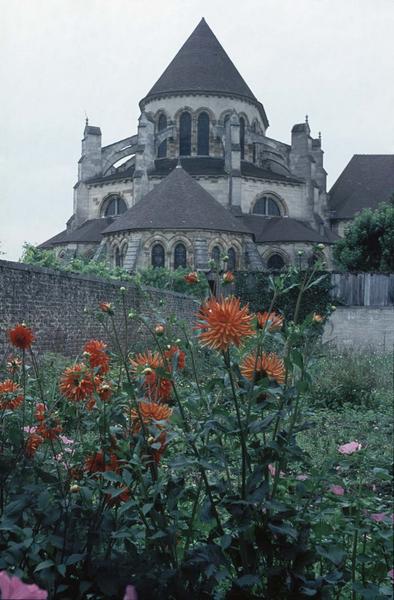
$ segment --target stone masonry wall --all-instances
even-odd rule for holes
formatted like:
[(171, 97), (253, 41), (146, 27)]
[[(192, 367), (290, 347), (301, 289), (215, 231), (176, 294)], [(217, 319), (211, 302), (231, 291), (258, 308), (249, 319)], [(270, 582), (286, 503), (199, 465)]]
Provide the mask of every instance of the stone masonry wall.
[(331, 316), (325, 327), (323, 342), (327, 342), (338, 347), (353, 349), (356, 351), (362, 349), (371, 349), (378, 352), (392, 352), (394, 345), (394, 306), (377, 307), (361, 306), (356, 306), (342, 307), (338, 306), (336, 310)]
[[(167, 319), (174, 314), (179, 320), (192, 323), (199, 304), (191, 297), (172, 292), (150, 288), (146, 288), (142, 291), (126, 282), (110, 281), (91, 276), (72, 274), (34, 266), (0, 260), (0, 361), (11, 351), (6, 333), (9, 328), (19, 322), (24, 322), (33, 328), (37, 339), (34, 346), (38, 352), (54, 352), (67, 356), (75, 356), (80, 353), (85, 341), (94, 338), (110, 341), (110, 337), (106, 336), (102, 325), (97, 318), (98, 306), (101, 301), (110, 302), (115, 305), (116, 320), (123, 343), (125, 338), (122, 296), (127, 312), (133, 310), (151, 318), (154, 322)], [(145, 328), (135, 320), (128, 320), (128, 340), (135, 341), (146, 336)], [(122, 286), (126, 287), (126, 293), (119, 292)]]

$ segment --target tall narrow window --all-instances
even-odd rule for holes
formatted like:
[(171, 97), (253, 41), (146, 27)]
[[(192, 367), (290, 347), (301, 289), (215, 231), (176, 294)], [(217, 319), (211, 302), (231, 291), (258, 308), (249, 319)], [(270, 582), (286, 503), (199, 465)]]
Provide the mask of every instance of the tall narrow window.
[(122, 256), (119, 248), (117, 247), (115, 251), (115, 266), (117, 267), (121, 267), (123, 266), (122, 262)]
[(230, 271), (234, 271), (236, 268), (236, 253), (234, 249), (233, 247), (229, 248), (227, 254), (228, 258), (227, 265), (227, 269)]
[(245, 154), (245, 120), (242, 116), (240, 119), (240, 146), (241, 156), (241, 160), (244, 160)]
[(180, 156), (190, 156), (191, 152), (191, 116), (189, 112), (185, 112), (181, 114), (180, 121), (180, 135), (179, 152)]
[(214, 260), (217, 268), (220, 264), (220, 260), (221, 252), (219, 246), (214, 246), (211, 254), (212, 260)]
[(253, 163), (256, 163), (256, 143), (253, 143)]
[[(157, 154), (158, 158), (165, 158), (167, 155), (167, 140), (165, 139), (159, 145)], [(166, 115), (162, 113), (159, 118), (158, 123), (158, 131), (159, 133), (165, 129), (166, 129), (167, 125), (167, 119)]]
[(198, 124), (197, 147), (197, 154), (201, 156), (209, 156), (209, 117), (206, 112), (202, 112), (198, 118)]
[(177, 269), (178, 267), (185, 268), (186, 266), (186, 248), (184, 244), (183, 243), (179, 243), (175, 245), (174, 254), (174, 269)]
[(151, 263), (153, 267), (164, 267), (165, 265), (165, 255), (163, 246), (159, 243), (155, 243), (152, 249), (151, 256)]

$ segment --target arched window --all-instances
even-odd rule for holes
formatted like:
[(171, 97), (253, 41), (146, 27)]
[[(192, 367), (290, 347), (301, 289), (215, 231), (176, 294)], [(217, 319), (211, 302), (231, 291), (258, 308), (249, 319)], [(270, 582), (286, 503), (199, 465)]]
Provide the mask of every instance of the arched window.
[(203, 156), (209, 156), (209, 115), (205, 112), (203, 112), (199, 115), (198, 120), (197, 147), (197, 154)]
[(269, 258), (267, 262), (267, 266), (269, 270), (280, 270), (285, 266), (285, 262), (280, 254), (272, 254)]
[(163, 246), (159, 243), (157, 243), (152, 247), (151, 256), (151, 263), (153, 267), (164, 267), (165, 265), (165, 254)]
[(279, 216), (281, 215), (279, 207), (276, 201), (272, 197), (268, 196), (264, 196), (258, 199), (257, 200), (253, 208), (253, 214), (268, 216)]
[(180, 126), (179, 124), (180, 131), (179, 152), (180, 156), (190, 156), (191, 152), (191, 116), (189, 112), (183, 112), (180, 117)]
[(184, 244), (182, 243), (177, 243), (174, 250), (174, 269), (177, 269), (179, 267), (185, 268), (187, 263), (186, 260), (186, 248)]
[(121, 197), (116, 195), (113, 195), (109, 197), (104, 206), (104, 210), (103, 215), (104, 217), (115, 216), (119, 215), (127, 211), (127, 206), (125, 202)]
[(214, 246), (212, 249), (211, 256), (212, 260), (214, 260), (217, 267), (218, 267), (220, 263), (220, 259), (221, 253), (219, 246)]
[(240, 119), (240, 146), (241, 156), (241, 160), (244, 160), (245, 154), (245, 120), (242, 116)]
[(230, 249), (229, 247), (227, 254), (228, 258), (227, 265), (227, 269), (230, 271), (234, 271), (236, 268), (236, 253), (233, 247), (231, 247)]
[[(162, 141), (158, 148), (158, 150), (157, 154), (158, 158), (165, 158), (167, 155), (167, 140), (165, 139), (166, 140)], [(166, 129), (167, 125), (167, 119), (166, 115), (162, 113), (159, 118), (158, 123), (158, 131), (159, 133), (165, 129)]]

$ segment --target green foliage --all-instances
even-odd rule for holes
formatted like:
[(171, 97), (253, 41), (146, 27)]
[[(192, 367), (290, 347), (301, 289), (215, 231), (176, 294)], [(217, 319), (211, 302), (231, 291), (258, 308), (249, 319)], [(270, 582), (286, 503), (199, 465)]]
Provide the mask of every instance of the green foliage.
[(370, 407), (375, 404), (378, 389), (390, 390), (390, 358), (368, 352), (361, 352), (346, 350), (339, 352), (327, 352), (317, 359), (311, 368), (312, 382), (308, 394), (308, 401), (317, 406), (337, 409), (345, 405)]
[(134, 283), (173, 291), (193, 296), (201, 300), (208, 296), (209, 288), (207, 280), (203, 272), (199, 276), (199, 282), (194, 284), (187, 283), (184, 278), (189, 273), (189, 269), (181, 268), (180, 267), (175, 270), (170, 270), (166, 268), (158, 268), (148, 267), (150, 268), (141, 269), (132, 279)]
[[(286, 276), (271, 281), (271, 293), (280, 298), (298, 288), (294, 320), (278, 330), (254, 329), (243, 345), (218, 352), (202, 348), (196, 335), (179, 326), (170, 316), (162, 320), (163, 327), (157, 331), (157, 321), (120, 309), (126, 320), (118, 327), (116, 306), (96, 314), (111, 339), (110, 369), (102, 358), (92, 366), (92, 350), (76, 360), (85, 362), (84, 378), (94, 382), (93, 388), (71, 399), (59, 394), (60, 363), (54, 356), (38, 365), (29, 352), (21, 352), (22, 367), (11, 375), (0, 371), (0, 383), (9, 376), (24, 389), (25, 402), (14, 408), (0, 407), (0, 567), (47, 589), (52, 599), (122, 599), (126, 584), (136, 585), (139, 600), (162, 599), (273, 600), (390, 598), (389, 577), (391, 543), (389, 445), (372, 438), (370, 430), (380, 423), (372, 405), (363, 422), (356, 411), (345, 406), (346, 419), (328, 408), (315, 410), (308, 398), (316, 377), (316, 325), (309, 315), (301, 320), (303, 295), (323, 281), (312, 272), (288, 285)], [(273, 347), (284, 362), (281, 379), (266, 366), (247, 378), (242, 365), (249, 354), (260, 357)], [(136, 351), (126, 346), (128, 329), (144, 331), (145, 350), (156, 353), (150, 369), (146, 366), (150, 359), (142, 357), (139, 368), (131, 367)], [(172, 411), (172, 415), (158, 420), (140, 419), (139, 410), (155, 409)], [(356, 440), (362, 445), (350, 455), (340, 453), (337, 446)], [(41, 428), (38, 449), (29, 453), (32, 426)], [(240, 321), (222, 319), (224, 340)], [(37, 403), (45, 404), (44, 422), (37, 417)], [(104, 399), (100, 392), (104, 383), (111, 388), (111, 397)], [(161, 405), (153, 403), (160, 391)], [(388, 429), (380, 430), (387, 439)], [(0, 396), (0, 403), (11, 398)]]
[(388, 203), (382, 203), (376, 210), (366, 209), (360, 213), (346, 230), (344, 238), (334, 244), (334, 257), (340, 267), (348, 271), (378, 271), (382, 272), (389, 271), (394, 272), (394, 198)]
[(24, 246), (23, 254), (21, 258), (21, 262), (34, 265), (60, 270), (66, 272), (85, 274), (92, 275), (108, 279), (113, 279), (127, 281), (131, 280), (130, 274), (122, 268), (118, 267), (113, 268), (109, 266), (104, 262), (93, 261), (87, 258), (81, 257), (74, 258), (67, 263), (58, 258), (53, 250), (45, 250), (26, 243)]
[[(271, 282), (272, 276), (266, 273), (256, 272), (236, 272), (235, 294), (250, 305), (251, 310), (256, 311), (268, 310), (271, 304), (272, 297)], [(318, 277), (315, 278), (316, 283), (305, 291), (300, 309), (299, 317), (302, 321), (308, 315), (315, 312), (323, 316), (329, 315), (331, 311), (331, 299), (330, 294), (331, 286), (329, 274), (323, 271), (317, 273)], [(286, 271), (275, 277), (288, 292), (277, 296), (272, 307), (284, 315), (287, 321), (294, 318), (299, 290), (299, 286), (308, 274), (307, 270), (303, 271), (290, 267)]]

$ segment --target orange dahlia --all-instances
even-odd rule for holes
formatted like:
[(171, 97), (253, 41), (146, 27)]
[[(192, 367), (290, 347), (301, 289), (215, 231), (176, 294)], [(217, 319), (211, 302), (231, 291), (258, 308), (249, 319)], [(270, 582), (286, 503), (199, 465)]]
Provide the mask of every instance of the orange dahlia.
[(164, 354), (169, 364), (169, 367), (172, 368), (174, 359), (174, 356), (176, 359), (176, 368), (180, 369), (184, 369), (185, 367), (186, 354), (176, 345), (168, 347)]
[(14, 356), (10, 356), (7, 360), (7, 371), (12, 374), (16, 373), (20, 368), (22, 366), (22, 362), (19, 358)]
[(239, 299), (234, 297), (228, 297), (220, 300), (211, 297), (201, 308), (197, 316), (198, 320), (197, 324), (195, 328), (204, 331), (198, 336), (202, 345), (210, 347), (214, 349), (226, 351), (232, 343), (238, 347), (243, 342), (244, 338), (255, 335), (251, 325), (252, 319), (247, 306), (241, 307)]
[(29, 435), (26, 442), (26, 455), (29, 457), (33, 457), (37, 450), (40, 445), (44, 442), (44, 438), (40, 435), (39, 434), (34, 432)]
[(109, 471), (119, 472), (120, 466), (119, 461), (115, 454), (111, 453), (105, 454), (102, 449), (94, 454), (87, 457), (84, 464), (84, 470), (90, 473), (102, 472)]
[(130, 359), (133, 374), (142, 373), (146, 368), (155, 369), (162, 366), (162, 362), (160, 354), (157, 352), (152, 352), (150, 350), (144, 353), (137, 353), (134, 358), (135, 359)]
[(35, 339), (32, 329), (28, 327), (24, 323), (15, 325), (15, 327), (8, 331), (9, 341), (10, 339), (11, 344), (20, 349), (26, 350), (26, 349), (30, 348)]
[(37, 433), (43, 437), (44, 439), (53, 440), (57, 439), (58, 435), (62, 432), (62, 427), (59, 420), (57, 419), (51, 422), (41, 423), (37, 428)]
[(97, 372), (101, 374), (107, 373), (109, 369), (109, 357), (105, 350), (107, 346), (103, 341), (95, 340), (94, 339), (87, 342), (84, 347), (84, 353), (88, 356), (90, 367), (94, 369), (97, 368)]
[(36, 405), (35, 412), (35, 417), (37, 421), (44, 421), (45, 419), (45, 415), (46, 409), (44, 404), (43, 403), (39, 403)]
[(0, 410), (6, 410), (4, 409), (12, 410), (18, 407), (23, 402), (24, 398), (21, 387), (10, 379), (7, 379), (0, 383)]
[(258, 312), (256, 315), (259, 329), (263, 329), (267, 327), (270, 332), (277, 332), (282, 328), (284, 319), (282, 316), (274, 312), (263, 311), (265, 312)]
[(102, 301), (102, 302), (99, 303), (99, 307), (101, 311), (110, 315), (112, 315), (114, 314), (113, 307), (111, 303)]
[[(172, 409), (168, 406), (163, 404), (159, 404), (154, 402), (139, 402), (139, 410), (144, 423), (148, 425), (154, 422), (159, 421), (164, 421), (169, 419), (172, 414)], [(133, 431), (136, 432), (140, 431), (141, 427), (140, 417), (137, 410), (132, 409), (130, 414), (133, 421)], [(159, 428), (164, 426), (162, 425), (158, 425)]]
[(257, 381), (263, 377), (267, 377), (272, 380), (274, 380), (279, 384), (283, 384), (285, 380), (285, 369), (283, 360), (274, 353), (263, 353), (256, 358), (256, 353), (251, 353), (244, 358), (240, 365), (241, 374), (250, 381)]
[(78, 402), (89, 398), (92, 396), (94, 389), (94, 381), (85, 364), (79, 363), (66, 369), (61, 378), (59, 386), (62, 394), (67, 398), (72, 401)]
[(199, 279), (198, 274), (197, 272), (191, 272), (184, 276), (184, 280), (188, 283), (190, 284), (194, 284), (199, 283)]

